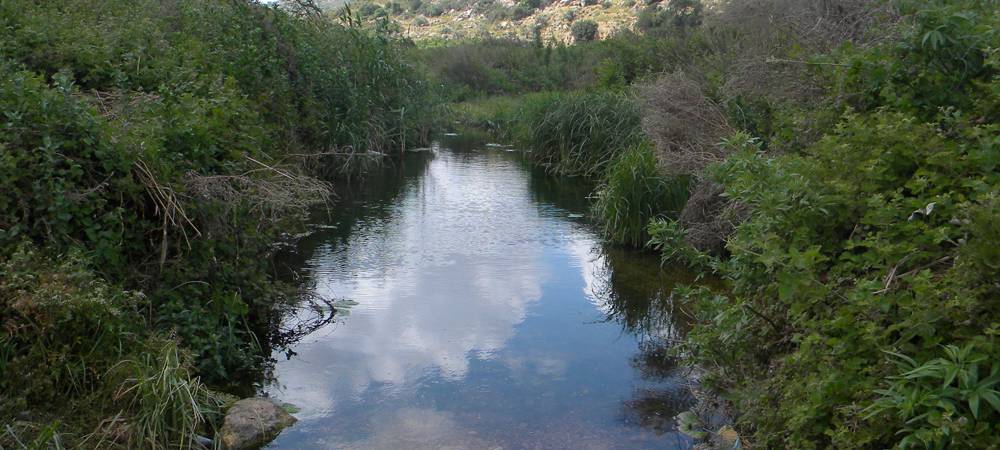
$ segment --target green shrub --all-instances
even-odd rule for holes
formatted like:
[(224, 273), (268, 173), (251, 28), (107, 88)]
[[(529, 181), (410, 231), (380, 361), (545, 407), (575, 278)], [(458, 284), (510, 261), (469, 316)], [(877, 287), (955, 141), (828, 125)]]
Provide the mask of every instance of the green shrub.
[(703, 4), (698, 0), (673, 0), (666, 7), (661, 9), (655, 3), (646, 7), (638, 14), (636, 25), (643, 33), (656, 36), (668, 36), (674, 33), (684, 34), (701, 25), (703, 21)]
[(110, 143), (110, 132), (93, 107), (76, 96), (78, 92), (70, 75), (64, 72), (55, 74), (51, 88), (41, 76), (15, 68), (9, 61), (0, 61), (0, 109), (6, 112), (0, 132), (0, 203), (0, 249), (7, 248), (24, 238), (45, 239), (64, 245), (74, 242), (84, 243), (101, 264), (112, 270), (122, 270), (128, 253), (135, 250), (133, 242), (140, 237), (122, 226), (138, 219), (126, 216), (123, 210), (135, 201), (138, 188), (129, 175), (137, 155), (124, 152)]
[[(195, 433), (210, 434), (205, 413), (218, 420), (218, 403), (213, 396), (187, 368), (188, 363), (175, 341), (150, 336), (142, 312), (150, 307), (149, 299), (138, 292), (124, 291), (103, 281), (89, 268), (82, 252), (75, 250), (62, 254), (52, 255), (29, 244), (21, 244), (0, 267), (0, 313), (6, 333), (0, 341), (0, 413), (6, 417), (20, 416), (29, 420), (49, 421), (55, 411), (67, 419), (65, 430), (57, 424), (38, 430), (0, 436), (0, 446), (33, 435), (40, 449), (55, 441), (104, 449), (127, 440), (130, 448), (190, 447)], [(77, 429), (88, 430), (89, 436), (78, 434)]]
[[(725, 187), (725, 199), (749, 209), (750, 215), (727, 240), (728, 259), (712, 259), (683, 244), (684, 231), (671, 221), (654, 221), (650, 227), (651, 241), (667, 259), (689, 260), (716, 271), (729, 282), (727, 294), (700, 289), (674, 292), (697, 303), (699, 322), (690, 333), (685, 350), (703, 367), (712, 367), (704, 382), (719, 389), (733, 402), (742, 436), (756, 448), (991, 448), (1000, 434), (1000, 398), (996, 388), (1000, 367), (998, 263), (995, 242), (1000, 236), (1000, 168), (997, 112), (1000, 69), (994, 49), (1000, 45), (995, 4), (980, 1), (934, 2), (903, 2), (909, 20), (899, 36), (868, 47), (846, 47), (830, 55), (832, 65), (825, 67), (830, 97), (812, 100), (806, 121), (785, 121), (764, 117), (773, 104), (744, 108), (757, 100), (740, 98), (729, 111), (742, 114), (733, 122), (754, 129), (770, 144), (802, 132), (817, 135), (781, 155), (766, 147), (740, 150), (709, 171), (709, 178)], [(835, 117), (836, 126), (813, 126), (809, 119)], [(844, 114), (836, 102), (848, 99), (854, 108)]]
[(368, 2), (363, 2), (358, 8), (358, 13), (363, 17), (375, 17), (382, 9), (376, 4)]
[(677, 216), (687, 197), (686, 180), (671, 180), (659, 172), (656, 160), (648, 145), (640, 145), (622, 152), (607, 168), (602, 187), (597, 190), (593, 211), (605, 237), (613, 242), (638, 247), (644, 246), (650, 238), (647, 232), (647, 224), (653, 219)]
[[(996, 389), (1000, 381), (1000, 366), (992, 354), (978, 352), (973, 342), (962, 348), (949, 344), (943, 348), (945, 356), (932, 359), (922, 364), (904, 355), (892, 353), (900, 374), (891, 377), (888, 389), (878, 391), (881, 397), (870, 407), (869, 418), (889, 412), (905, 423), (899, 433), (902, 437), (898, 445), (904, 448), (914, 447), (935, 448), (959, 447), (966, 448), (987, 448), (995, 442), (997, 428), (989, 425), (1000, 421), (1000, 392)], [(971, 417), (975, 425), (969, 426), (968, 421)]]
[(524, 5), (520, 4), (513, 8), (511, 15), (512, 20), (521, 20), (531, 16), (534, 10)]
[(80, 398), (104, 388), (104, 378), (108, 370), (119, 361), (125, 351), (135, 348), (141, 341), (143, 321), (137, 310), (147, 303), (141, 294), (122, 290), (103, 281), (88, 268), (85, 256), (78, 249), (55, 257), (47, 255), (28, 244), (18, 244), (0, 267), (0, 313), (5, 331), (3, 357), (0, 361), (0, 392), (0, 410), (7, 418), (29, 408), (45, 409), (67, 404), (66, 399)]
[(571, 33), (575, 42), (587, 42), (595, 40), (598, 34), (598, 27), (596, 22), (589, 20), (581, 20), (573, 23), (571, 27)]
[[(508, 39), (488, 39), (450, 43), (444, 46), (414, 49), (414, 53), (445, 87), (444, 91), (454, 100), (464, 101), (476, 96), (489, 95), (520, 95), (528, 92), (577, 90), (600, 86), (605, 80), (603, 70), (613, 66), (616, 89), (632, 83), (646, 76), (664, 71), (678, 62), (679, 55), (683, 56), (683, 48), (675, 39), (660, 39), (623, 31), (606, 39), (571, 45), (545, 45), (538, 33), (533, 41), (523, 41)], [(535, 30), (539, 32), (540, 18), (536, 18)]]
[[(748, 387), (735, 390), (746, 425), (754, 427), (763, 446), (882, 446), (897, 442), (892, 431), (903, 429), (902, 417), (885, 414), (866, 420), (860, 419), (860, 411), (875, 401), (881, 379), (892, 374), (879, 350), (898, 352), (918, 360), (938, 352), (939, 345), (968, 345), (970, 337), (987, 333), (997, 312), (989, 299), (998, 294), (984, 280), (995, 278), (996, 270), (955, 259), (955, 253), (980, 246), (985, 236), (964, 221), (992, 206), (999, 181), (993, 163), (982, 164), (984, 155), (997, 151), (996, 142), (981, 139), (988, 128), (964, 125), (965, 144), (940, 136), (935, 129), (909, 116), (882, 111), (873, 116), (848, 116), (836, 134), (825, 137), (805, 155), (769, 159), (756, 154), (736, 156), (721, 166), (720, 176), (729, 197), (752, 207), (753, 215), (727, 243), (732, 256), (719, 270), (733, 282), (733, 297), (701, 306), (708, 323), (691, 333), (700, 360), (725, 368), (726, 385)], [(968, 414), (952, 435), (995, 433), (980, 420)], [(997, 359), (995, 337), (988, 337), (981, 350)], [(770, 365), (767, 377), (748, 375), (762, 373), (761, 364)]]
[(437, 17), (442, 15), (445, 11), (443, 7), (437, 4), (424, 3), (420, 10), (424, 14), (429, 17)]
[(681, 264), (693, 268), (705, 270), (711, 270), (718, 261), (705, 252), (701, 252), (686, 241), (686, 230), (675, 220), (668, 218), (655, 218), (648, 223), (646, 231), (649, 237), (647, 245), (661, 255), (661, 263), (666, 264)]

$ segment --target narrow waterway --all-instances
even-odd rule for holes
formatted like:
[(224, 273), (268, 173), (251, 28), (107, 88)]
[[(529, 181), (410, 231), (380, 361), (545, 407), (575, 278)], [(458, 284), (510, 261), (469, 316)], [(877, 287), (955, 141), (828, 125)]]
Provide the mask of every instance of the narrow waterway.
[[(410, 152), (402, 162), (383, 169), (355, 189), (341, 189), (341, 201), (286, 261), (304, 290), (302, 308), (284, 319), (285, 330), (308, 333), (289, 348), (276, 351), (273, 378), (262, 390), (273, 398), (296, 405), (299, 422), (280, 436), (269, 448), (404, 449), (521, 449), (689, 448), (691, 441), (675, 430), (673, 417), (691, 403), (682, 368), (664, 352), (685, 331), (684, 314), (666, 298), (674, 283), (693, 283), (693, 275), (677, 269), (661, 269), (655, 257), (605, 246), (585, 218), (591, 186), (585, 180), (552, 177), (528, 166), (517, 151), (450, 138), (423, 152)], [(323, 302), (336, 301), (338, 313), (324, 321)]]

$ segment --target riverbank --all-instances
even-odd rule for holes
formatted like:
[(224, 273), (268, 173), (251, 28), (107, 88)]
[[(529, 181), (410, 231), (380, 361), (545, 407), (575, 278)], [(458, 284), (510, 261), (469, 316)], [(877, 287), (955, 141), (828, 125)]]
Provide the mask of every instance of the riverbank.
[[(697, 323), (679, 351), (706, 371), (704, 384), (731, 403), (742, 445), (763, 448), (850, 448), (925, 447), (988, 448), (997, 429), (1000, 400), (993, 378), (970, 375), (990, 373), (1000, 359), (995, 322), (998, 268), (990, 262), (998, 235), (995, 194), (1000, 178), (995, 160), (998, 104), (997, 15), (994, 5), (975, 1), (947, 2), (915, 1), (892, 5), (853, 3), (836, 10), (819, 8), (817, 2), (726, 2), (698, 28), (666, 37), (678, 50), (663, 63), (668, 73), (613, 87), (596, 83), (577, 91), (527, 94), (517, 100), (477, 100), (458, 109), (477, 113), (473, 124), (504, 124), (533, 160), (552, 171), (601, 177), (604, 202), (594, 214), (608, 228), (607, 237), (654, 247), (666, 261), (682, 262), (726, 279), (728, 294), (699, 289), (674, 289), (674, 297), (697, 306)], [(665, 198), (661, 181), (689, 177), (678, 216), (655, 201)], [(767, 26), (758, 21), (760, 11), (773, 11)], [(965, 381), (948, 373), (969, 373)]]
[(329, 180), (353, 173), (358, 160), (378, 159), (426, 139), (436, 103), (425, 80), (402, 58), (402, 43), (391, 33), (348, 17), (331, 18), (309, 9), (281, 8), (250, 2), (79, 1), (59, 2), (11, 1), (0, 6), (0, 262), (0, 444), (4, 448), (94, 447), (145, 448), (187, 447), (216, 431), (227, 402), (219, 390), (240, 393), (270, 364), (268, 343), (276, 306), (295, 296), (294, 288), (277, 280), (271, 260), (274, 242), (303, 228), (309, 209), (335, 198)]

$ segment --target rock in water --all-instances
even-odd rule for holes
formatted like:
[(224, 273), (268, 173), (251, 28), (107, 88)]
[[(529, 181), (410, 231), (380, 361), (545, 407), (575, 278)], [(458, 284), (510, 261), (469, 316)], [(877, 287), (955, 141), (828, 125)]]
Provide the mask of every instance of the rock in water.
[(246, 398), (238, 401), (231, 406), (225, 415), (223, 425), (218, 434), (218, 438), (224, 450), (237, 450), (257, 448), (274, 439), (284, 428), (293, 424), (297, 420), (279, 406), (267, 399), (261, 398)]

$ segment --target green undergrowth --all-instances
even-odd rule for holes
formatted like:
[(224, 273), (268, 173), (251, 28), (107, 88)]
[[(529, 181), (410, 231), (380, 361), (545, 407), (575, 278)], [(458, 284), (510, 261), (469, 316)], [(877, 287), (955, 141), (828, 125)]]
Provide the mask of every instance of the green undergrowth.
[[(724, 187), (724, 197), (751, 211), (726, 242), (727, 256), (719, 259), (687, 247), (677, 222), (655, 221), (649, 228), (666, 259), (687, 261), (713, 270), (727, 281), (730, 293), (683, 289), (674, 293), (699, 303), (699, 321), (688, 337), (685, 353), (709, 372), (705, 381), (732, 401), (743, 440), (757, 448), (997, 448), (1000, 431), (1000, 321), (997, 248), (1000, 237), (1000, 115), (999, 16), (995, 1), (900, 2), (905, 28), (897, 37), (868, 48), (844, 48), (828, 56), (838, 70), (825, 73), (839, 102), (818, 100), (804, 114), (828, 117), (837, 103), (843, 106), (832, 126), (816, 129), (779, 128), (746, 145), (707, 171), (707, 176)], [(820, 132), (815, 142), (781, 155), (763, 150), (764, 145), (792, 135)]]
[(4, 446), (39, 448), (60, 445), (100, 448), (123, 445), (132, 448), (190, 447), (197, 434), (209, 435), (209, 426), (220, 419), (220, 397), (205, 387), (195, 373), (189, 352), (178, 347), (176, 337), (149, 333), (144, 315), (149, 300), (140, 292), (109, 284), (89, 267), (89, 260), (80, 249), (61, 254), (48, 254), (25, 242), (17, 247), (0, 268), (0, 315), (5, 332), (0, 341), (0, 369), (4, 374), (0, 388), (6, 394), (0, 401), (0, 412), (14, 420), (6, 423), (0, 441)]
[(623, 87), (663, 71), (674, 70), (683, 55), (703, 52), (703, 43), (651, 37), (631, 32), (622, 32), (608, 39), (569, 45), (554, 45), (522, 40), (490, 38), (464, 41), (437, 46), (423, 46), (413, 50), (412, 54), (433, 80), (446, 87), (446, 96), (453, 101), (466, 101), (488, 96), (518, 96), (534, 92), (557, 91), (570, 91), (593, 88)]
[(515, 142), (524, 148), (530, 150), (529, 159), (555, 173), (571, 175), (600, 176), (616, 157), (627, 149), (643, 142), (638, 107), (628, 93), (614, 91), (555, 93), (529, 97), (522, 103), (515, 127)]

